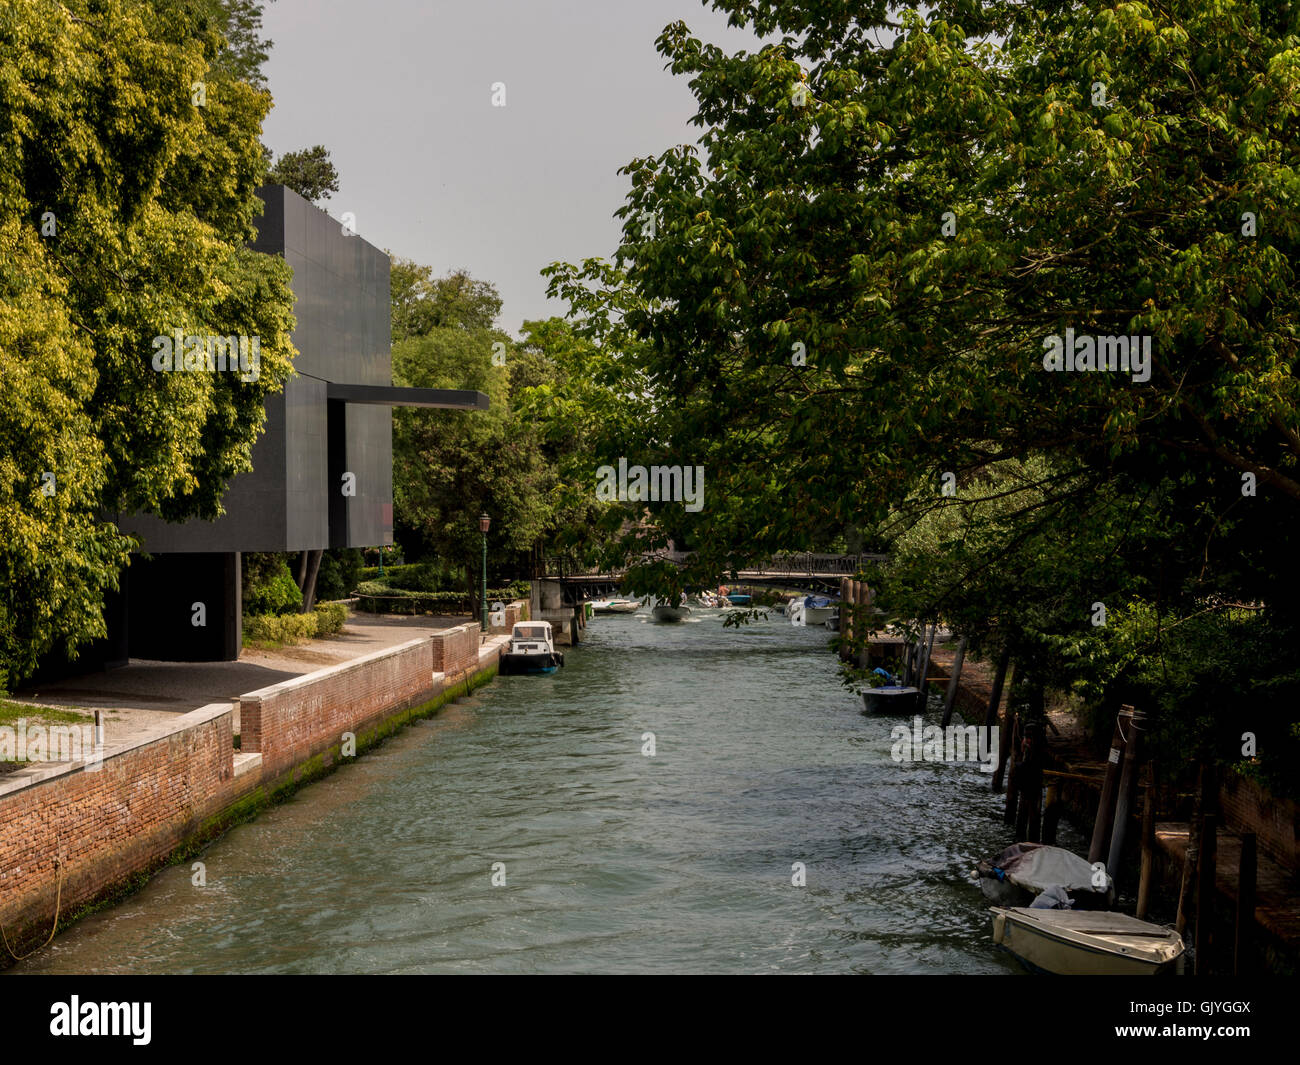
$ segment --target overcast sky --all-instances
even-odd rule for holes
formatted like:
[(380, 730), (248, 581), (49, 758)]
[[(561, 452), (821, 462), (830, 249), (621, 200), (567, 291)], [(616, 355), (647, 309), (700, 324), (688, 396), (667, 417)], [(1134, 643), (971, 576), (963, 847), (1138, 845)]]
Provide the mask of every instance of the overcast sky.
[[(522, 321), (565, 312), (563, 303), (546, 300), (541, 268), (552, 261), (611, 255), (618, 242), (620, 223), (613, 216), (630, 187), (618, 169), (633, 159), (697, 140), (699, 129), (688, 123), (696, 108), (685, 78), (668, 73), (653, 44), (665, 25), (681, 18), (696, 35), (734, 51), (754, 49), (755, 39), (697, 0), (275, 0), (266, 7), (263, 34), (274, 42), (265, 72), (276, 103), (264, 126), (264, 141), (276, 154), (324, 143), (340, 173), (340, 191), (323, 204), (333, 216), (354, 212), (358, 234), (377, 246), (433, 267), (439, 275), (461, 266), (498, 287), (504, 302), (500, 326), (515, 334)], [(494, 82), (505, 83), (505, 108), (491, 105)]]

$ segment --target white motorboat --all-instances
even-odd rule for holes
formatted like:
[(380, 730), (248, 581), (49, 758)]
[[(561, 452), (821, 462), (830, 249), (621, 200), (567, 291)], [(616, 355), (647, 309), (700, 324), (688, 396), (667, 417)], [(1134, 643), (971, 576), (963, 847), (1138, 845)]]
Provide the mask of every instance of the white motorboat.
[(1184, 948), (1182, 937), (1172, 928), (1158, 926), (1117, 912), (1062, 909), (993, 907), (993, 942), (1015, 955), (1030, 969), (1061, 975), (1152, 975), (1182, 972)]
[(509, 645), (502, 653), (499, 660), (499, 674), (506, 675), (551, 673), (564, 664), (564, 654), (555, 650), (551, 623), (543, 621), (517, 622), (513, 628)]
[(786, 610), (793, 626), (823, 626), (837, 611), (837, 607), (832, 600), (827, 597), (809, 595), (795, 599)]
[(595, 613), (600, 615), (615, 614), (634, 614), (640, 606), (639, 600), (615, 598), (593, 604)]

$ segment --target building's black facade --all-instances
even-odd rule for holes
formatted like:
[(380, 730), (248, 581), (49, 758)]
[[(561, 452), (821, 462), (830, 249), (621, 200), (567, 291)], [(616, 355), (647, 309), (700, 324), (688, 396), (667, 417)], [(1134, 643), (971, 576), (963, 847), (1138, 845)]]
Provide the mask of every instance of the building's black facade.
[[(149, 559), (135, 554), (122, 578), (123, 590), (106, 604), (107, 638), (85, 649), (73, 667), (79, 672), (124, 664), (128, 657), (183, 661), (232, 660), (241, 648), (241, 551), (310, 552), (332, 547), (362, 547), (392, 544), (392, 405), (487, 409), (487, 397), (477, 392), (394, 388), (391, 383), (389, 257), (291, 190), (273, 184), (258, 191), (266, 205), (254, 249), (283, 256), (293, 270), (296, 324), (292, 339), (299, 353), (284, 392), (267, 399), (265, 428), (252, 450), (253, 471), (233, 477), (223, 497), (223, 518), (172, 524), (140, 514), (119, 519), (120, 529), (138, 538)], [(355, 491), (344, 494), (345, 474)]]

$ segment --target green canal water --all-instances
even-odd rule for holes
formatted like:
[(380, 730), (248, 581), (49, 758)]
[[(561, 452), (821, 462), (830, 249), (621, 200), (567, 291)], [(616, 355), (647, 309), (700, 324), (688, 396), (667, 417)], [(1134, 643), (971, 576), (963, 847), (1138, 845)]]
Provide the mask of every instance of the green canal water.
[[(1011, 842), (986, 776), (974, 764), (896, 763), (891, 758), (890, 719), (863, 717), (860, 701), (839, 684), (825, 629), (801, 629), (776, 617), (739, 630), (724, 629), (718, 616), (661, 626), (640, 617), (599, 617), (553, 677), (506, 677), (394, 738), (214, 843), (202, 854), (207, 886), (194, 886), (190, 863), (161, 871), (142, 891), (74, 926), (14, 973), (428, 973), (432, 972), (1015, 973), (1015, 961), (992, 948), (986, 904), (967, 878), (976, 861)], [(792, 884), (794, 862), (806, 868), (806, 887)], [(655, 756), (643, 755), (646, 732), (654, 733)]]

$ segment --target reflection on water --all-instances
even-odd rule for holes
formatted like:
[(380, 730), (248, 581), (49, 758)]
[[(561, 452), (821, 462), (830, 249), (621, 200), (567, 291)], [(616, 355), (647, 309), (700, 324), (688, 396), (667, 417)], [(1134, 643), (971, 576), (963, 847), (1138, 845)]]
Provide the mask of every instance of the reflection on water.
[[(840, 686), (825, 630), (795, 628), (779, 617), (737, 630), (723, 628), (718, 615), (698, 614), (682, 625), (654, 625), (642, 616), (599, 617), (553, 676), (500, 678), (487, 688), (401, 734), (211, 845), (201, 856), (208, 885), (194, 887), (189, 863), (162, 871), (141, 893), (76, 925), (15, 972), (115, 973), (330, 972), (1015, 972), (1014, 962), (991, 947), (986, 905), (966, 879), (977, 860), (1009, 843), (987, 776), (972, 765), (896, 763), (890, 759), (890, 719), (863, 717), (859, 700)], [(791, 885), (796, 861), (806, 867), (806, 887)], [(653, 732), (654, 757), (641, 753)]]

